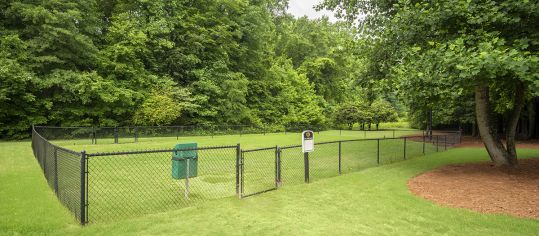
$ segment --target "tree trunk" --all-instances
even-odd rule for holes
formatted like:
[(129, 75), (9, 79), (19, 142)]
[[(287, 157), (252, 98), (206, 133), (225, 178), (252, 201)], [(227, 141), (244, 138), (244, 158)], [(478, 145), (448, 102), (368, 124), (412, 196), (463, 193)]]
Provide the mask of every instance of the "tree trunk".
[(519, 120), (522, 109), (525, 103), (525, 88), (523, 84), (519, 82), (517, 85), (515, 90), (513, 110), (510, 111), (509, 115), (505, 129), (506, 137), (506, 146), (508, 154), (508, 160), (512, 166), (513, 166), (518, 164), (517, 159), (516, 147), (515, 140), (516, 130)]
[(483, 84), (478, 84), (475, 89), (476, 116), (478, 129), (486, 149), (491, 159), (496, 166), (513, 166), (517, 165), (515, 142), (516, 127), (524, 101), (524, 91), (522, 84), (518, 85), (516, 90), (514, 108), (509, 114), (509, 118), (506, 127), (506, 141), (507, 149), (503, 145), (501, 140), (495, 127), (497, 124), (496, 119), (491, 113), (489, 98), (489, 87)]

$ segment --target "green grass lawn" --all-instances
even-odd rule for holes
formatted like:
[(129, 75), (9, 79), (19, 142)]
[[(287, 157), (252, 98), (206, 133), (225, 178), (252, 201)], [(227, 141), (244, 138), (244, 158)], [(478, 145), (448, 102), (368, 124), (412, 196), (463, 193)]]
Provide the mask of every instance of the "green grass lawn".
[[(171, 178), (171, 152), (150, 153), (107, 156), (90, 156), (88, 160), (89, 171), (88, 178), (88, 219), (90, 223), (101, 222), (190, 206), (205, 200), (235, 196), (236, 192), (235, 172), (236, 160), (236, 148), (205, 150), (198, 150), (198, 176), (189, 179), (189, 186), (187, 190), (185, 181)], [(80, 144), (71, 144), (73, 149), (85, 149), (91, 152), (137, 149), (170, 148), (179, 142), (197, 142), (201, 146), (230, 145), (230, 140), (235, 139), (242, 144), (242, 148), (268, 147), (271, 142), (283, 145), (297, 144), (299, 133), (260, 135), (237, 135), (206, 137), (201, 136), (176, 138), (141, 138), (139, 143), (101, 144), (96, 145)], [(244, 153), (243, 195), (248, 195), (275, 188), (275, 148), (261, 151)], [(342, 142), (342, 173), (348, 173), (377, 165), (377, 140)], [(316, 146), (316, 152), (312, 153), (310, 159), (310, 180), (314, 181), (338, 175), (338, 143), (329, 143)], [(304, 161), (300, 146), (283, 150), (281, 168), (282, 185), (300, 184), (304, 182)], [(351, 139), (393, 136), (393, 131), (365, 132), (352, 132), (328, 131), (317, 134), (317, 142)], [(380, 165), (403, 160), (404, 141), (400, 139), (389, 139), (380, 141)], [(422, 143), (410, 141), (406, 143), (408, 158), (422, 154)], [(417, 131), (398, 131), (395, 136), (417, 134)], [(57, 141), (60, 145), (69, 147), (69, 143), (65, 141)], [(427, 145), (427, 151), (432, 150), (431, 145)]]
[[(310, 184), (285, 184), (279, 190), (240, 200), (235, 197), (224, 198), (158, 213), (90, 224), (81, 228), (70, 214), (56, 199), (46, 182), (32, 154), (29, 142), (0, 142), (0, 215), (0, 234), (184, 234), (362, 234), (406, 234), (411, 235), (450, 234), (497, 235), (532, 235), (539, 231), (539, 221), (508, 216), (481, 214), (465, 210), (438, 206), (411, 194), (406, 187), (406, 181), (417, 174), (445, 164), (484, 161), (489, 160), (483, 149), (465, 148), (453, 149), (446, 152), (435, 153), (405, 161), (357, 171), (353, 169), (340, 176), (317, 178)], [(539, 150), (520, 150), (520, 158), (539, 157)], [(313, 166), (323, 167), (328, 162), (323, 161)], [(354, 159), (342, 157), (352, 164)], [(327, 148), (328, 153), (334, 152), (334, 148)], [(284, 139), (275, 137), (278, 142)]]

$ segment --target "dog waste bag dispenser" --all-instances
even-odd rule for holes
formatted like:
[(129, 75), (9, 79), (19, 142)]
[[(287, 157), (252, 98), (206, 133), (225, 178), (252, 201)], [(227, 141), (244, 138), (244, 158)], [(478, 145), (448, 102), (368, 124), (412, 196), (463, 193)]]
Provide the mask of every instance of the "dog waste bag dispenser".
[(197, 167), (198, 157), (196, 147), (197, 149), (197, 143), (184, 143), (182, 144), (177, 144), (175, 147), (175, 151), (173, 151), (172, 160), (172, 177), (175, 179), (184, 179), (187, 177), (191, 178), (197, 176)]

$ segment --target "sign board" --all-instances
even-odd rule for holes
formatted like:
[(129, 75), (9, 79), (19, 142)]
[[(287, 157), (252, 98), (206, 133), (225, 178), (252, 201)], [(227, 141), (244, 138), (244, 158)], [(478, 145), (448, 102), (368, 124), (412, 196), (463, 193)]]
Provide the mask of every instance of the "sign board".
[(313, 152), (314, 150), (314, 132), (309, 130), (307, 130), (302, 132), (302, 150), (304, 153), (309, 152)]

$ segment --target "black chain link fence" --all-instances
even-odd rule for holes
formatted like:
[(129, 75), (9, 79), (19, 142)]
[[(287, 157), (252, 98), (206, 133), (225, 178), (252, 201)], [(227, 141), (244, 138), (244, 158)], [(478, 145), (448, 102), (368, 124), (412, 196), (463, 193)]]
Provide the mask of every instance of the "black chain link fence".
[(199, 148), (103, 153), (87, 154), (88, 162), (88, 216), (93, 222), (97, 222), (180, 208), (192, 205), (197, 202), (237, 195), (236, 186), (236, 157), (240, 146), (220, 146), (218, 147), (203, 147)]
[[(203, 136), (240, 135), (254, 134), (295, 133), (305, 130), (311, 130), (318, 132), (330, 130), (326, 127), (307, 126), (289, 127), (258, 126), (236, 125), (224, 125), (220, 126), (214, 125), (198, 125), (196, 126), (143, 126), (107, 127), (64, 127), (42, 126), (35, 126), (34, 129), (49, 141), (54, 140), (62, 141), (67, 139), (74, 144), (103, 144), (134, 143), (142, 141), (150, 142), (154, 142), (162, 138), (176, 137), (177, 140), (182, 137)], [(367, 138), (367, 134), (379, 131), (387, 133), (387, 138), (394, 138), (415, 130), (405, 129), (356, 130), (334, 129), (341, 134), (351, 132), (355, 135), (362, 134)]]
[(71, 211), (79, 222), (85, 222), (85, 204), (86, 200), (84, 195), (86, 178), (85, 173), (85, 160), (82, 154), (55, 145), (50, 142), (32, 128), (32, 148), (34, 155), (38, 162), (50, 187), (54, 192), (62, 204)]
[[(383, 164), (387, 164), (434, 152), (446, 150), (460, 142), (460, 133), (456, 132), (430, 136), (415, 136), (392, 138), (346, 140), (316, 143), (314, 152), (303, 153), (300, 145), (242, 150), (240, 145), (211, 147), (186, 147), (171, 149), (100, 153), (75, 152), (52, 144), (47, 139), (80, 139), (96, 137), (96, 128), (78, 128), (66, 133), (62, 128), (36, 127), (32, 131), (32, 146), (35, 156), (44, 172), (49, 185), (55, 192), (59, 199), (75, 216), (83, 224), (90, 222), (103, 222), (121, 218), (181, 208), (214, 199), (237, 196), (242, 198), (277, 189), (281, 186), (307, 183)], [(177, 131), (177, 127), (147, 128), (136, 131), (132, 128), (113, 128), (112, 137), (135, 133), (149, 135), (154, 132), (160, 135), (166, 133), (172, 134)], [(100, 139), (106, 139), (110, 133), (104, 132), (107, 128), (99, 128), (102, 135)], [(188, 132), (199, 132), (194, 129)]]

